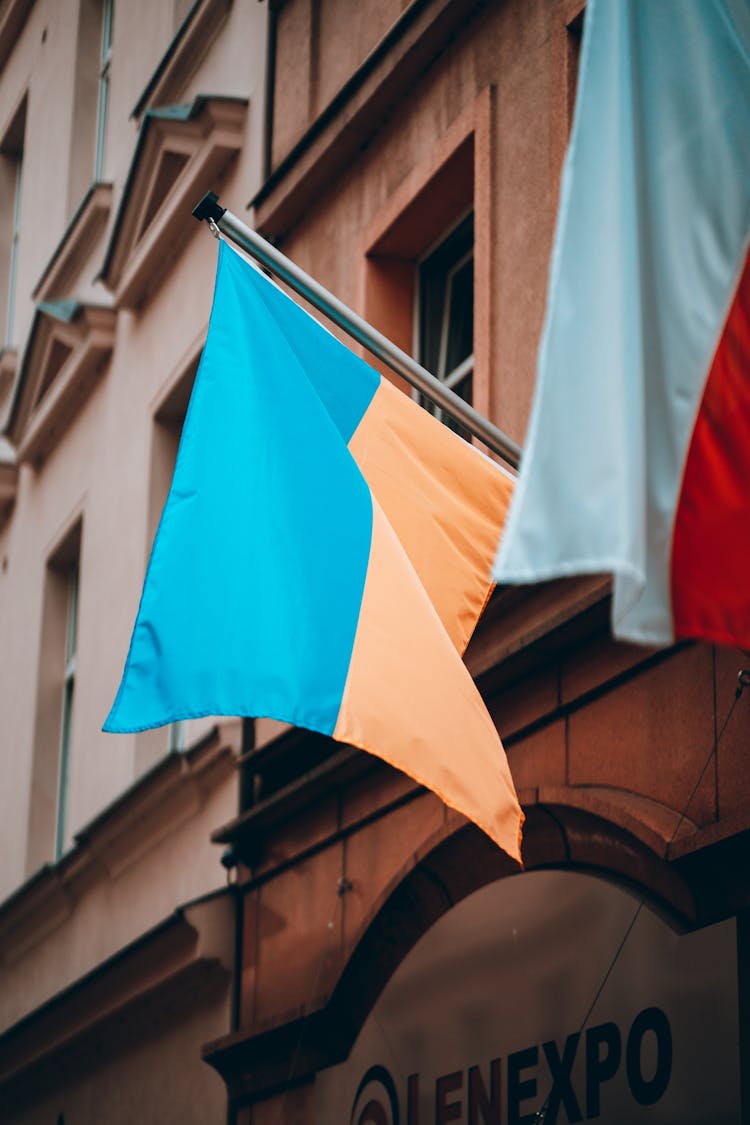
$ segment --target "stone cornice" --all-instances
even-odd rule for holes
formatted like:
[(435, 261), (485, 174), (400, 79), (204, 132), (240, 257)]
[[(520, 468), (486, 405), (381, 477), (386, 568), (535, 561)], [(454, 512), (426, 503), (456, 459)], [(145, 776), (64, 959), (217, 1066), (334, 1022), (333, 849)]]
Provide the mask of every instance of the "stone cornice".
[(606, 627), (609, 618), (612, 582), (608, 575), (586, 575), (527, 586), (496, 588), (465, 653), (466, 664), (483, 691), (495, 690), (563, 651), (566, 646)]
[(152, 1011), (157, 1018), (168, 1000), (180, 994), (194, 996), (208, 989), (225, 992), (231, 979), (234, 905), (229, 887), (179, 908), (160, 923), (97, 966), (0, 1034), (0, 1087), (4, 1099), (15, 1096), (31, 1083), (44, 1081), (46, 1068), (60, 1066), (63, 1058), (74, 1056), (77, 1064), (89, 1051), (97, 1052), (97, 1041), (103, 1036), (123, 1036), (129, 1023), (143, 1027), (144, 1012)]

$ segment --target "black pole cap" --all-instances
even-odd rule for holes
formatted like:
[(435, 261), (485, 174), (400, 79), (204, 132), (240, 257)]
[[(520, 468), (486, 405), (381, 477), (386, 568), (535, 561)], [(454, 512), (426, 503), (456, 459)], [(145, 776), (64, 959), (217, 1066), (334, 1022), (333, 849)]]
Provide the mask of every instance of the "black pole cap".
[(213, 219), (217, 224), (222, 217), (226, 209), (220, 206), (218, 202), (218, 195), (214, 192), (207, 192), (193, 210), (192, 215), (199, 221)]

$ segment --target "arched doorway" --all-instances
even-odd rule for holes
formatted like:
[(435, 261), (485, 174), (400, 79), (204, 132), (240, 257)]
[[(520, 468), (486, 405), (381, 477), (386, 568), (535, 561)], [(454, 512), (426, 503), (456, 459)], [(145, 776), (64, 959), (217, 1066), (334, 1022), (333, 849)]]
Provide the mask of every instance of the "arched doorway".
[[(456, 1122), (471, 1125), (532, 1125), (541, 1106), (546, 1108), (545, 1124), (601, 1119), (617, 1125), (645, 1122), (718, 1124), (738, 1121), (739, 1089), (736, 932), (733, 919), (688, 933), (618, 880), (570, 868), (540, 869), (486, 883), (444, 912), (404, 956), (366, 1018), (345, 1063), (319, 1071), (314, 1085), (317, 1123), (349, 1122), (353, 1125), (429, 1125)], [(635, 923), (611, 972), (612, 959), (635, 917)]]

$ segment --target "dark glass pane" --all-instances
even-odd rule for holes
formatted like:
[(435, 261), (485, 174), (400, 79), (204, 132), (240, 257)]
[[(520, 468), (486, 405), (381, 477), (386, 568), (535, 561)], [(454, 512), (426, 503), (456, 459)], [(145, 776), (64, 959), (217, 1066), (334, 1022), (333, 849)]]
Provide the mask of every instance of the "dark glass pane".
[[(473, 377), (471, 373), (458, 384), (453, 389), (460, 398), (469, 403), (472, 403), (472, 389)], [(442, 419), (446, 425), (464, 439), (468, 441), (472, 441), (472, 435), (456, 421), (449, 417), (443, 415)]]
[(449, 322), (445, 373), (448, 374), (473, 352), (473, 258), (469, 258), (452, 276), (450, 285), (449, 308)]
[[(422, 263), (419, 273), (420, 300), (419, 304), (420, 316), (419, 332), (420, 348), (420, 362), (436, 375), (440, 356), (440, 348), (442, 329), (446, 308), (446, 296), (449, 274), (456, 264), (473, 249), (473, 215), (469, 215)], [(463, 333), (464, 339), (467, 330), (464, 326)], [(473, 326), (472, 320), (472, 327), (468, 329), (470, 336)], [(470, 354), (471, 348), (465, 353)]]

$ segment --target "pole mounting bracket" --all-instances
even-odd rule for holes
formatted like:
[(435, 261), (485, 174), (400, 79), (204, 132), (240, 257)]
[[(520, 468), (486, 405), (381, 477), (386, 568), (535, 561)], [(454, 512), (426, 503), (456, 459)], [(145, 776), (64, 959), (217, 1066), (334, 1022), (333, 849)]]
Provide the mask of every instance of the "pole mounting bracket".
[(224, 214), (226, 209), (220, 206), (218, 202), (218, 197), (216, 193), (209, 191), (203, 197), (193, 210), (191, 215), (199, 221), (208, 220), (218, 224)]

